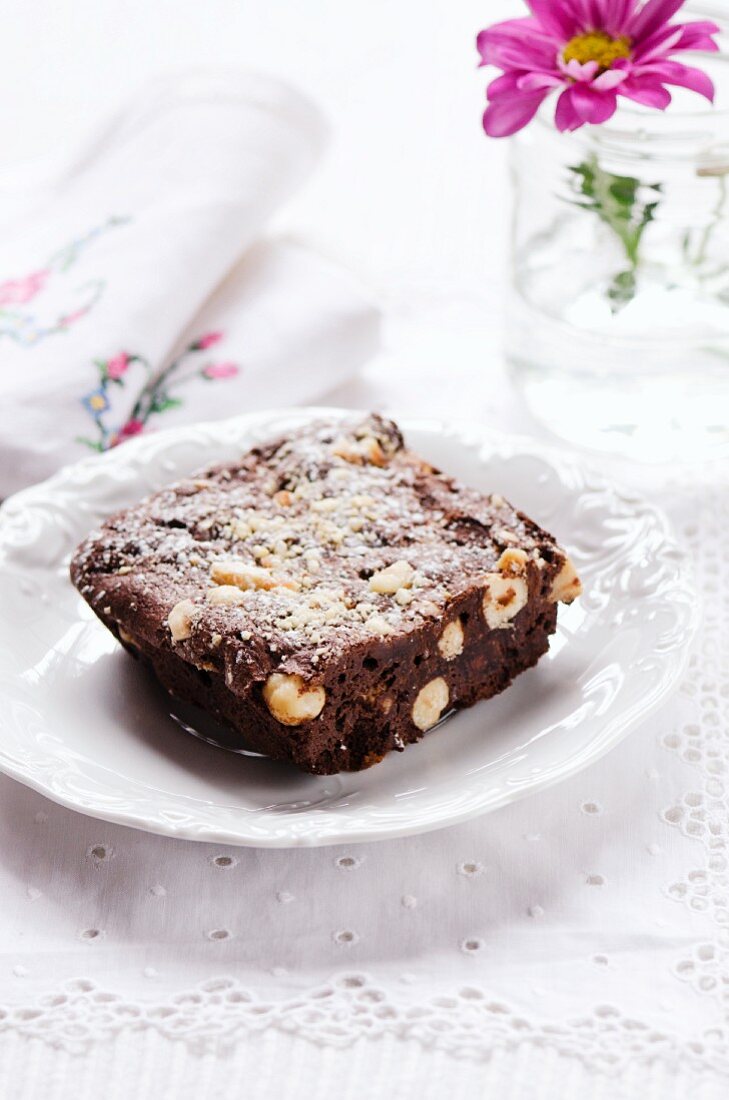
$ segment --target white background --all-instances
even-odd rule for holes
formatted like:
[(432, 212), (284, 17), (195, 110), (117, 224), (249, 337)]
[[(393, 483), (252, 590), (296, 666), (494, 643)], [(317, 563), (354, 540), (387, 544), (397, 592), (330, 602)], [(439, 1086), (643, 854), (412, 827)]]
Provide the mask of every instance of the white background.
[(384, 289), (478, 288), (500, 265), (506, 232), (504, 145), (484, 139), (480, 124), (486, 75), (479, 68), (474, 36), (483, 25), (522, 9), (514, 0), (300, 0), (29, 0), (3, 0), (0, 41), (0, 160), (5, 161), (66, 149), (93, 124), (101, 110), (113, 107), (149, 77), (188, 66), (238, 66), (271, 72), (297, 84), (319, 102), (332, 122), (334, 138), (328, 159), (286, 219), (332, 253), (345, 257)]

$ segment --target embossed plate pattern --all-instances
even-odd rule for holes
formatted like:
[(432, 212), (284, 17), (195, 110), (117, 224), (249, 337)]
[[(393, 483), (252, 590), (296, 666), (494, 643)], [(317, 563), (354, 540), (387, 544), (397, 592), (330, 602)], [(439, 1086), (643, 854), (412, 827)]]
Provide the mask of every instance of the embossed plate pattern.
[(301, 409), (254, 414), (215, 424), (185, 427), (137, 439), (101, 457), (85, 460), (9, 500), (0, 510), (0, 770), (65, 805), (92, 816), (182, 838), (261, 847), (287, 847), (373, 840), (427, 831), (482, 814), (574, 774), (613, 747), (669, 693), (682, 671), (697, 607), (687, 564), (675, 545), (661, 514), (644, 501), (584, 471), (580, 464), (521, 440), (490, 437), (478, 428), (401, 420), (409, 444), (442, 469), (481, 489), (500, 492), (555, 534), (569, 549), (586, 585), (584, 598), (562, 611), (549, 655), (499, 697), (453, 717), (416, 745), (363, 773), (311, 778), (259, 757), (232, 754), (191, 737), (170, 714), (170, 700), (96, 620), (68, 582), (68, 561), (76, 545), (102, 518), (168, 482), (208, 463), (232, 459), (255, 442), (319, 415), (346, 415), (334, 410)]

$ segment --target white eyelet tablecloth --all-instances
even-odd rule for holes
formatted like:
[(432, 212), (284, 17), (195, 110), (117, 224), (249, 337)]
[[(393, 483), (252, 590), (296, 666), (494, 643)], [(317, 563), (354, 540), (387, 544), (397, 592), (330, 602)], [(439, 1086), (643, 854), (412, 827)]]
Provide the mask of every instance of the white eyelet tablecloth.
[[(688, 673), (674, 699), (608, 757), (573, 780), (479, 820), (434, 834), (375, 845), (290, 852), (224, 848), (163, 839), (80, 817), (5, 779), (0, 779), (0, 1096), (98, 1097), (125, 1097), (256, 1097), (494, 1096), (509, 1098), (676, 1096), (725, 1097), (729, 1088), (727, 1006), (729, 995), (729, 809), (726, 786), (729, 716), (729, 502), (726, 467), (632, 473), (632, 481), (664, 503), (695, 560), (705, 616)], [(498, 360), (491, 316), (477, 301), (429, 297), (390, 314), (387, 351), (330, 400), (442, 416), (475, 415), (499, 428), (528, 428)]]

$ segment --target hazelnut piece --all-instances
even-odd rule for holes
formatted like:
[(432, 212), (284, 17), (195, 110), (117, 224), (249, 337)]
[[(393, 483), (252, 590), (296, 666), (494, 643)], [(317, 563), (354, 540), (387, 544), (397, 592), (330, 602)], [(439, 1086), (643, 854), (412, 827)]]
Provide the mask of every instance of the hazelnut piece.
[(447, 660), (453, 660), (463, 652), (464, 644), (464, 633), (462, 625), (458, 618), (446, 625), (437, 644), (441, 655)]
[(186, 599), (179, 602), (173, 607), (168, 616), (168, 624), (173, 642), (177, 642), (188, 639), (191, 635), (193, 621), (196, 609), (195, 605), (191, 599)]
[(488, 626), (492, 629), (498, 629), (507, 627), (521, 609), (526, 605), (528, 598), (528, 585), (523, 577), (504, 576), (493, 573), (486, 576), (485, 590), (482, 603), (484, 616)]
[(413, 722), (418, 729), (426, 731), (434, 726), (439, 720), (449, 701), (449, 689), (445, 680), (441, 676), (429, 682), (421, 689), (416, 698), (411, 713)]
[(510, 547), (504, 550), (497, 564), (497, 568), (503, 575), (514, 576), (522, 575), (526, 570), (526, 566), (529, 559), (527, 553), (523, 550), (518, 548)]
[(409, 587), (414, 577), (414, 571), (406, 560), (399, 560), (372, 575), (369, 581), (369, 590), (385, 595), (394, 595), (401, 589)]
[(249, 590), (254, 589), (269, 590), (279, 586), (292, 587), (291, 583), (280, 578), (276, 578), (269, 570), (237, 559), (228, 559), (212, 563), (210, 573), (211, 579), (215, 584), (235, 586), (242, 590)]
[(263, 698), (273, 717), (282, 724), (294, 726), (314, 719), (321, 713), (326, 701), (326, 692), (322, 686), (308, 686), (301, 676), (297, 674), (271, 673), (263, 687)]
[(223, 584), (207, 590), (206, 599), (208, 603), (214, 606), (241, 604), (244, 600), (243, 592), (239, 587), (232, 585)]
[(563, 565), (553, 581), (550, 596), (550, 601), (555, 602), (559, 601), (570, 604), (582, 594), (582, 585), (574, 566), (570, 559), (566, 555)]

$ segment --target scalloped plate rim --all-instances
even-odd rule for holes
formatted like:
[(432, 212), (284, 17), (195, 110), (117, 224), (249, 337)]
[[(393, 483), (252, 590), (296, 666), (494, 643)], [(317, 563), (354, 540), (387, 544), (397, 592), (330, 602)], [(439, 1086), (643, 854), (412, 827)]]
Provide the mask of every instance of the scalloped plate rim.
[[(563, 479), (569, 472), (585, 484), (638, 504), (650, 515), (673, 554), (681, 583), (673, 586), (685, 596), (679, 615), (685, 643), (668, 654), (658, 680), (644, 697), (606, 721), (598, 737), (584, 746), (557, 769), (552, 768), (525, 783), (502, 785), (499, 792), (458, 810), (432, 809), (427, 819), (383, 821), (376, 816), (369, 828), (357, 823), (348, 829), (337, 823), (336, 812), (318, 810), (316, 806), (304, 813), (290, 814), (292, 826), (304, 816), (316, 816), (320, 824), (315, 832), (256, 833), (244, 826), (272, 815), (264, 809), (248, 811), (239, 818), (237, 830), (200, 822), (173, 822), (164, 816), (110, 808), (57, 788), (0, 746), (0, 772), (66, 808), (92, 818), (172, 838), (245, 847), (282, 849), (377, 841), (421, 834), (468, 821), (564, 781), (601, 759), (665, 702), (675, 689), (688, 664), (692, 641), (701, 615), (693, 589), (693, 570), (686, 554), (678, 549), (668, 519), (659, 508), (646, 502), (636, 490), (626, 489), (579, 461), (581, 456), (524, 436), (495, 431), (466, 418), (445, 422), (433, 417), (393, 416), (405, 430), (435, 432), (462, 444), (477, 447), (481, 463), (484, 450), (512, 459), (522, 456), (550, 462)], [(97, 470), (120, 461), (131, 462), (138, 452), (183, 442), (194, 432), (218, 433), (225, 429), (245, 432), (281, 420), (353, 415), (362, 410), (321, 406), (295, 407), (264, 410), (221, 420), (179, 426), (131, 440), (121, 449), (87, 457), (61, 469), (46, 480), (14, 494), (0, 506), (0, 553), (3, 548), (3, 518), (21, 506), (47, 496), (68, 482), (75, 471)], [(274, 816), (279, 827), (287, 818), (281, 811)], [(214, 454), (202, 459), (200, 466), (216, 461)]]

